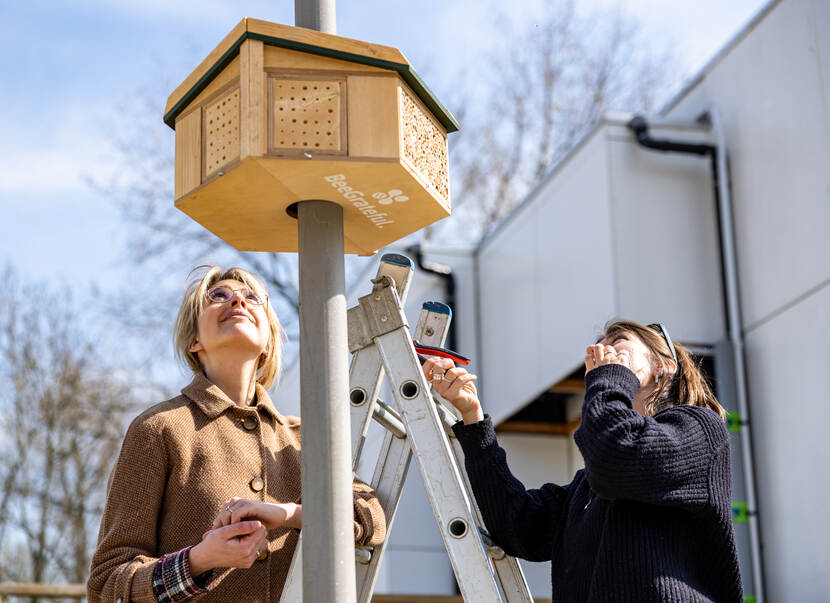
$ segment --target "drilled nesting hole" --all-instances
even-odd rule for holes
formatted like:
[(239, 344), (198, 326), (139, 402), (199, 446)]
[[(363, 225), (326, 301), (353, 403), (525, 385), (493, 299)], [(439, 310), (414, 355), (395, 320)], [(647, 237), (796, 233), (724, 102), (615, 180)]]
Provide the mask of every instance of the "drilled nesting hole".
[(271, 78), (272, 102), (272, 147), (276, 149), (327, 152), (338, 152), (342, 150), (341, 129), (341, 113), (342, 93), (344, 82), (340, 80), (300, 80), (280, 78)]
[(214, 102), (204, 107), (205, 141), (205, 176), (211, 176), (228, 163), (238, 158), (240, 150), (239, 124), (240, 118), (240, 104), (239, 89), (235, 88)]

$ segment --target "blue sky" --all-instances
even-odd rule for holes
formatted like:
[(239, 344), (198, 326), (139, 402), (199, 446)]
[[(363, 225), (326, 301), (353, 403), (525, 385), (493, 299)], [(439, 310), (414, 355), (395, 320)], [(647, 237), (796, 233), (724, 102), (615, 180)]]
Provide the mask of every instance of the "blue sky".
[[(293, 0), (223, 2), (219, 0), (81, 0), (66, 3), (37, 0), (6, 5), (0, 20), (0, 104), (0, 135), (4, 151), (0, 171), (0, 266), (8, 263), (36, 279), (60, 279), (116, 289), (129, 281), (124, 247), (128, 227), (112, 202), (90, 187), (89, 178), (104, 179), (119, 167), (112, 158), (111, 134), (119, 125), (119, 106), (129, 102), (141, 90), (165, 90), (156, 98), (159, 123), (166, 97), (243, 16), (293, 24)], [(338, 34), (399, 47), (442, 99), (451, 95), (452, 75), (468, 66), (473, 73), (502, 30), (493, 15), (505, 5), (494, 0), (424, 1), (341, 0), (337, 6)], [(767, 2), (763, 0), (626, 0), (580, 0), (579, 10), (623, 10), (642, 22), (644, 29), (658, 41), (672, 44), (682, 67), (691, 75)], [(519, 23), (532, 22), (543, 0), (512, 0), (508, 17)], [(166, 133), (173, 148), (172, 131)]]

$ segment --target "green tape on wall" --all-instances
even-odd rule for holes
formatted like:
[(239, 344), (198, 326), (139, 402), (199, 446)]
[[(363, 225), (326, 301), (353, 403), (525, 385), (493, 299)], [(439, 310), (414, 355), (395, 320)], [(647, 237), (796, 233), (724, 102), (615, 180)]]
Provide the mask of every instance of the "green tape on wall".
[(729, 432), (737, 433), (741, 431), (741, 421), (740, 414), (735, 412), (727, 412), (726, 415), (727, 428)]
[(746, 502), (732, 502), (732, 518), (734, 523), (744, 523), (748, 522), (748, 506)]

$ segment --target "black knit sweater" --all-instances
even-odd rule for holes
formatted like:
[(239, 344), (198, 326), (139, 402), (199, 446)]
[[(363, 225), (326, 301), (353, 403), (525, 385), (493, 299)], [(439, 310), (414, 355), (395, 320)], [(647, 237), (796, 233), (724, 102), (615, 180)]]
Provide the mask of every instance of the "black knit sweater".
[(511, 474), (489, 418), (471, 425), (457, 424), (453, 428), (464, 450), (466, 469), (490, 536), (509, 554), (533, 561), (552, 561), (552, 600), (567, 602), (738, 602), (743, 596), (731, 520), (731, 493), (728, 433), (718, 414), (702, 407), (676, 406), (647, 417), (635, 412), (631, 405), (640, 385), (634, 373), (620, 365), (604, 365), (587, 373), (581, 427), (573, 434), (586, 464), (566, 487), (547, 483), (540, 488), (528, 490)]

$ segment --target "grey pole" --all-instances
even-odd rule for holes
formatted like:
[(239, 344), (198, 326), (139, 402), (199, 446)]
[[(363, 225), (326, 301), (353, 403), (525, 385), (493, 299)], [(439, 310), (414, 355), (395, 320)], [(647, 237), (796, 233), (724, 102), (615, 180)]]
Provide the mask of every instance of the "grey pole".
[(295, 0), (295, 26), (312, 29), (326, 33), (336, 34), (336, 21), (335, 0)]
[[(354, 603), (356, 599), (352, 489), (352, 473), (348, 387), (346, 308), (344, 266), (344, 236), (342, 206), (327, 201), (307, 200), (298, 204), (298, 244), (302, 443), (303, 569), (303, 599), (305, 603)], [(328, 33), (336, 33), (334, 0), (295, 0), (295, 25)]]
[(303, 600), (307, 603), (355, 602), (355, 582), (350, 421), (348, 400), (347, 340), (342, 207), (331, 202), (308, 200), (298, 205), (299, 237), (299, 295), (302, 441), (303, 571)]

